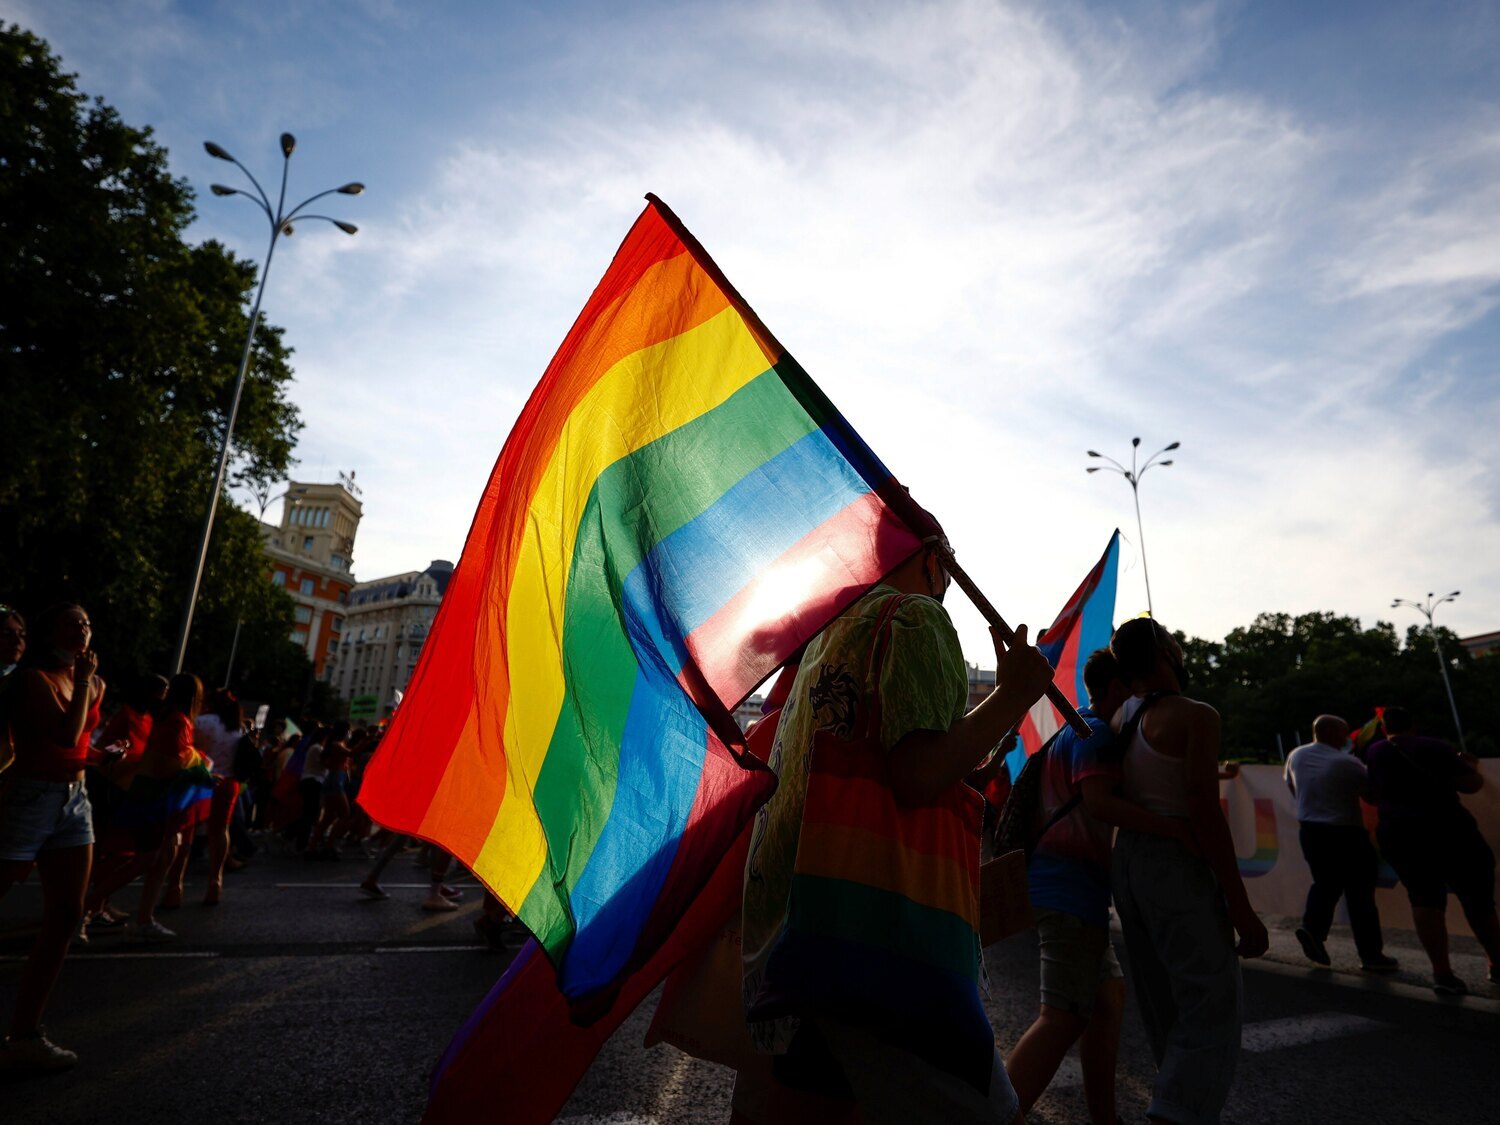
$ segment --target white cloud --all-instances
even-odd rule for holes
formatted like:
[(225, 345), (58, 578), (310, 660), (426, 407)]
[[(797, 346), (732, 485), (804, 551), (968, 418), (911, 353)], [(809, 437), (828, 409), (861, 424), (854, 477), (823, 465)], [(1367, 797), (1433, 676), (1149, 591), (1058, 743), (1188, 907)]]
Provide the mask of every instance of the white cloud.
[[(475, 502), (511, 422), (651, 189), (674, 206), (768, 323), (917, 496), (944, 519), (964, 561), (1012, 620), (1048, 621), (1117, 525), (1136, 538), (1128, 489), (1103, 474), (1085, 477), (1085, 447), (1119, 456), (1136, 433), (1148, 448), (1183, 439), (1179, 463), (1150, 476), (1141, 492), (1158, 610), (1170, 624), (1215, 637), (1261, 610), (1332, 609), (1374, 619), (1394, 595), (1444, 583), (1466, 590), (1452, 618), (1476, 633), (1500, 617), (1500, 479), (1481, 464), (1500, 412), (1493, 373), (1442, 356), (1443, 345), (1489, 312), (1500, 267), (1500, 128), (1482, 105), (1388, 141), (1368, 122), (1325, 120), (1309, 108), (1217, 82), (1216, 8), (1133, 13), (957, 0), (876, 7), (782, 2), (558, 19), (538, 40), (524, 92), (495, 79), (493, 100), (432, 113), (445, 155), (407, 194), (350, 204), (358, 239), (309, 228), (274, 280), (271, 313), (297, 347), (304, 469), (358, 467), (367, 507), (356, 553), (361, 576), (398, 572), (457, 552)], [(326, 94), (343, 114), (360, 98), (305, 61), (286, 84), (296, 97)], [(1145, 608), (1133, 546), (1122, 578), (1120, 613)], [(985, 651), (976, 615), (959, 613), (971, 658)]]

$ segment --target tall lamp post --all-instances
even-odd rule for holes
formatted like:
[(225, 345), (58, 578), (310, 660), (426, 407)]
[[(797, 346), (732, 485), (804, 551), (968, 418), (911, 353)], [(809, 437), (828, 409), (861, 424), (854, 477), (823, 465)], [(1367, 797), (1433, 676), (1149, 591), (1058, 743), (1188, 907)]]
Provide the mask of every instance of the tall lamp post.
[(1117, 472), (1125, 478), (1132, 488), (1138, 527), (1138, 531), (1148, 602), (1148, 615), (1154, 616), (1141, 517), (1138, 488), (1141, 478), (1153, 466), (1165, 466), (1173, 464), (1173, 459), (1158, 460), (1163, 453), (1174, 451), (1180, 447), (1180, 442), (1175, 441), (1153, 454), (1144, 464), (1137, 468), (1137, 457), (1141, 439), (1135, 436), (1132, 440), (1132, 464), (1128, 470), (1118, 461), (1092, 450), (1087, 451), (1087, 456), (1109, 462), (1109, 466), (1090, 466), (1086, 470), (1089, 474), (1102, 470)]
[(1455, 591), (1434, 600), (1434, 593), (1428, 592), (1426, 603), (1397, 598), (1392, 601), (1392, 609), (1404, 606), (1416, 609), (1426, 617), (1440, 668), (1461, 750), (1467, 750), (1446, 662), (1443, 656), (1440, 643), (1436, 633), (1433, 619), (1435, 611), (1440, 605), (1453, 600), (1459, 596), (1460, 591)]
[(216, 183), (209, 186), (215, 196), (243, 195), (262, 208), (270, 227), (270, 242), (262, 269), (219, 455), (216, 475), (203, 524), (194, 575), (183, 612), (174, 665), (175, 673), (183, 670), (188, 639), (206, 560), (207, 552), (230, 452), (230, 447), (270, 266), (279, 236), (293, 234), (293, 220), (324, 220), (350, 235), (356, 234), (358, 227), (326, 215), (301, 213), (309, 204), (330, 194), (358, 195), (365, 189), (361, 183), (353, 182), (315, 194), (287, 212), (285, 202), (289, 163), (296, 144), (293, 134), (283, 133), (279, 138), (283, 158), (283, 173), (278, 201), (273, 209), (268, 196), (254, 176), (233, 156), (215, 142), (204, 142), (209, 155), (235, 164), (255, 188), (254, 194)]

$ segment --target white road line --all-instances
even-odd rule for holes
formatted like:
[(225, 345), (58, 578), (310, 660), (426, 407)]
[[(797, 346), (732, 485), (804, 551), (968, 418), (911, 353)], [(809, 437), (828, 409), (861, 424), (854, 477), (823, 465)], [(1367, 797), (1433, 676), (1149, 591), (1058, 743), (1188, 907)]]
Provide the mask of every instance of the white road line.
[(1256, 1022), (1242, 1027), (1241, 1049), (1250, 1052), (1264, 1052), (1389, 1028), (1389, 1024), (1365, 1017), (1345, 1013), (1325, 1012)]
[(619, 1111), (606, 1115), (597, 1115), (585, 1114), (556, 1119), (553, 1125), (658, 1125), (658, 1118), (651, 1116), (641, 1115), (625, 1111)]
[[(83, 953), (70, 955), (69, 962), (87, 961), (109, 959), (208, 959), (217, 958), (221, 955), (216, 951), (164, 951), (158, 952), (123, 952)], [(27, 955), (9, 955), (0, 958), (4, 962), (18, 962), (27, 960)]]
[[(1500, 999), (1490, 996), (1472, 994), (1460, 997), (1440, 997), (1434, 994), (1429, 986), (1409, 984), (1382, 976), (1341, 972), (1334, 972), (1260, 958), (1242, 962), (1242, 969), (1248, 972), (1267, 973), (1344, 988), (1389, 995), (1444, 1006), (1495, 1013), (1500, 1010)], [(1469, 979), (1478, 979), (1471, 975)]]
[[(313, 889), (336, 890), (359, 890), (359, 884), (296, 883), (278, 883), (274, 885), (276, 889)], [(381, 886), (388, 889), (427, 889), (432, 885), (428, 882), (414, 883), (394, 883), (382, 882)], [(473, 887), (472, 883), (455, 883), (450, 881), (448, 885), (460, 887)]]
[[(1257, 1022), (1245, 1025), (1242, 1030), (1241, 1046), (1246, 1052), (1259, 1053), (1383, 1029), (1391, 1025), (1372, 1019), (1343, 1013), (1327, 1012)], [(1063, 1059), (1049, 1088), (1076, 1088), (1083, 1086), (1083, 1076), (1078, 1058), (1071, 1053)]]
[(373, 951), (378, 954), (397, 954), (420, 953), (449, 952), (470, 952), (488, 950), (488, 946), (475, 944), (471, 945), (444, 944), (438, 945), (404, 946), (393, 947), (383, 946), (376, 946)]

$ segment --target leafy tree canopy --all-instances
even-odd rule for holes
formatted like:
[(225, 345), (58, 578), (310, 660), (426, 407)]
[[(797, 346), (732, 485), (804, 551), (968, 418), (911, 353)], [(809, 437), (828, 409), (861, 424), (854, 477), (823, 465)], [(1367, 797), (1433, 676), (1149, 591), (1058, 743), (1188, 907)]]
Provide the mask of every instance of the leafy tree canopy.
[[(0, 387), (6, 414), (0, 468), (0, 596), (34, 612), (59, 599), (77, 600), (91, 612), (105, 670), (116, 675), (164, 669), (171, 655), (248, 322), (247, 300), (257, 280), (256, 267), (214, 241), (192, 246), (183, 236), (194, 215), (191, 187), (167, 173), (167, 156), (147, 128), (132, 127), (101, 100), (88, 101), (43, 41), (18, 27), (0, 27), (0, 306)], [(270, 690), (301, 692), (307, 660), (290, 640), (292, 603), (268, 583), (254, 517), (222, 501), (187, 662), (192, 670), (222, 669), (237, 618), (246, 622), (240, 650), (250, 679), (237, 681), (246, 696)], [(281, 329), (262, 323), (257, 332), (232, 450), (240, 481), (267, 482), (286, 475), (300, 423), (288, 392), (293, 375)]]
[[(1390, 623), (1378, 622), (1367, 630), (1358, 619), (1329, 613), (1263, 613), (1249, 625), (1232, 630), (1221, 643), (1180, 635), (1192, 684), (1190, 693), (1218, 707), (1223, 721), (1223, 745), (1227, 757), (1275, 758), (1278, 734), (1285, 751), (1310, 738), (1311, 721), (1323, 712), (1340, 715), (1357, 728), (1371, 717), (1375, 707), (1400, 703), (1413, 711), (1425, 732), (1451, 740), (1457, 738), (1433, 640), (1424, 626), (1410, 625), (1402, 639)], [(1437, 633), (1471, 751), (1500, 755), (1500, 654), (1473, 659), (1452, 632), (1439, 626)]]

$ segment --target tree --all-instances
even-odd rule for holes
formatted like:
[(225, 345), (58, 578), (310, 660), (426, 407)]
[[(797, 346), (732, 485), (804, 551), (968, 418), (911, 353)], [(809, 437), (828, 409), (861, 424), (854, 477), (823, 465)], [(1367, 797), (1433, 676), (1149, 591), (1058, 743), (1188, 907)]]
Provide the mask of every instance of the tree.
[[(1223, 745), (1227, 756), (1265, 759), (1273, 755), (1279, 735), (1286, 751), (1299, 739), (1309, 739), (1312, 720), (1321, 713), (1339, 714), (1357, 726), (1364, 724), (1377, 706), (1401, 703), (1413, 711), (1425, 731), (1451, 740), (1457, 735), (1430, 636), (1424, 628), (1412, 625), (1401, 640), (1392, 625), (1382, 621), (1367, 629), (1357, 619), (1328, 613), (1301, 614), (1265, 613), (1216, 642), (1179, 635), (1195, 695), (1218, 708), (1223, 721)], [(1466, 734), (1478, 752), (1496, 753), (1500, 723), (1500, 655), (1474, 660), (1449, 630), (1437, 631)]]
[[(128, 126), (103, 100), (88, 101), (43, 41), (16, 26), (0, 29), (0, 346), (0, 392), (6, 413), (0, 481), (0, 595), (34, 611), (56, 600), (78, 600), (90, 611), (107, 673), (161, 670), (167, 664), (195, 559), (197, 541), (248, 322), (247, 299), (256, 282), (256, 268), (214, 241), (190, 246), (183, 234), (194, 215), (192, 190), (167, 172), (166, 154), (148, 129)], [(226, 656), (237, 617), (243, 615), (252, 636), (265, 640), (255, 660), (296, 664), (291, 599), (268, 584), (255, 518), (222, 500), (188, 657), (191, 669)], [(300, 422), (287, 393), (293, 376), (281, 329), (261, 322), (232, 443), (242, 480), (275, 480), (287, 471)]]

